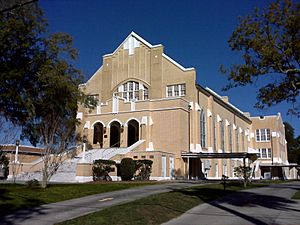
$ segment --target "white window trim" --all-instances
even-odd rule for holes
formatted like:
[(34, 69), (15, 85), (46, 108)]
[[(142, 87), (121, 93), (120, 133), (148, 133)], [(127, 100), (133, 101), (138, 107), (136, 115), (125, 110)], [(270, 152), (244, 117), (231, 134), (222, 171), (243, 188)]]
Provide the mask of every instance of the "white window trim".
[[(270, 129), (266, 128), (260, 128), (262, 129), (256, 129), (255, 132), (255, 138), (256, 142), (270, 142), (271, 138), (271, 136)], [(262, 134), (261, 130), (262, 131), (263, 129), (265, 134), (266, 140), (261, 140)], [(257, 130), (259, 131), (259, 140), (257, 140)], [(267, 130), (269, 130), (270, 136), (269, 141), (268, 138), (268, 134)]]
[[(185, 83), (179, 83), (181, 84), (167, 85), (166, 88), (166, 97), (181, 97), (186, 96), (186, 85)], [(179, 87), (178, 88), (178, 90), (179, 94), (175, 96), (175, 86)], [(168, 93), (168, 89), (170, 86), (172, 90), (172, 94), (170, 96)], [(185, 87), (185, 94), (182, 94), (182, 85), (184, 85)]]
[[(119, 94), (121, 98), (125, 99), (125, 102), (129, 102), (132, 100), (139, 101), (150, 99), (149, 98), (149, 91), (148, 89), (143, 83), (135, 81), (130, 80), (125, 83), (121, 84), (114, 93), (113, 95), (117, 95)], [(137, 92), (138, 94), (138, 98), (140, 97), (140, 92), (142, 89), (142, 94), (141, 99), (139, 99), (135, 98), (137, 97), (135, 93)], [(146, 99), (145, 98), (144, 93), (147, 88), (148, 94), (148, 98)], [(132, 90), (129, 90), (129, 83), (132, 82), (133, 84)], [(133, 97), (132, 99), (129, 99), (129, 93), (132, 93)], [(124, 86), (126, 86), (126, 91), (124, 91)]]
[[(271, 159), (272, 157), (272, 152), (271, 148), (259, 148), (259, 150), (258, 148), (259, 151), (258, 155), (259, 153), (259, 158), (262, 159)], [(262, 149), (266, 149), (266, 153), (267, 157), (262, 157)]]

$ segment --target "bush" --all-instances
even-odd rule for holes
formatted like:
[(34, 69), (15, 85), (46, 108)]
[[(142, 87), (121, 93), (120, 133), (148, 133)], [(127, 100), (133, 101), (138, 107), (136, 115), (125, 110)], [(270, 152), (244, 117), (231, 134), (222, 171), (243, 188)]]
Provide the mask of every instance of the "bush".
[(151, 172), (152, 172), (152, 167), (153, 161), (149, 160), (139, 160), (135, 161), (136, 165), (136, 169), (137, 175), (134, 176), (134, 179), (137, 180), (149, 180)]
[(99, 159), (94, 161), (94, 165), (92, 169), (93, 173), (93, 180), (96, 181), (103, 180), (110, 181), (112, 180), (110, 176), (109, 177), (109, 173), (113, 171), (113, 170), (112, 166), (116, 164), (115, 161), (111, 160), (103, 160)]
[(120, 175), (122, 180), (125, 181), (130, 181), (133, 177), (136, 170), (136, 164), (134, 160), (130, 158), (124, 158), (121, 160), (120, 169)]

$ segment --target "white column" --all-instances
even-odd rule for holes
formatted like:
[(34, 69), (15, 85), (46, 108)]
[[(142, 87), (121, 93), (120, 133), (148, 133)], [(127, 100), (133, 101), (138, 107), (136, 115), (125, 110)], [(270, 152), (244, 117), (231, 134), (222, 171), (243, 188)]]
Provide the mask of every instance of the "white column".
[(15, 158), (15, 163), (18, 163), (18, 154), (19, 146), (17, 143), (16, 147)]
[(83, 143), (83, 152), (82, 161), (85, 161), (85, 155), (86, 147), (86, 143)]

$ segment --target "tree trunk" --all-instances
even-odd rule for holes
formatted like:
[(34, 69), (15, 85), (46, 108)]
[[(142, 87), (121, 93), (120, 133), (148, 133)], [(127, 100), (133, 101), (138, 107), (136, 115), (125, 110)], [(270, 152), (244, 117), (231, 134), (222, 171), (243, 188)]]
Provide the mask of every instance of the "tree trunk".
[(47, 188), (48, 183), (48, 179), (47, 172), (46, 173), (45, 169), (43, 169), (42, 174), (42, 183), (41, 184), (42, 188)]

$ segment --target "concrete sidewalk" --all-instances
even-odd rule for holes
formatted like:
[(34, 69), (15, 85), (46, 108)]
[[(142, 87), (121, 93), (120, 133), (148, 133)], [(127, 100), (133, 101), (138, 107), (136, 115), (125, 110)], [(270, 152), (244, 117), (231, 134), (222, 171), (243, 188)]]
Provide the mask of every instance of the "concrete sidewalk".
[(18, 211), (12, 214), (7, 215), (0, 219), (0, 224), (4, 224), (8, 225), (12, 224), (19, 225), (47, 225), (56, 223), (71, 219), (101, 210), (108, 207), (128, 202), (151, 195), (194, 186), (200, 185), (200, 182), (172, 182), (167, 184), (152, 185), (133, 188), (100, 194), (92, 195), (80, 198), (44, 205), (30, 209)]
[(295, 200), (291, 198), (297, 190), (300, 190), (300, 182), (290, 182), (292, 183), (277, 184), (266, 187), (247, 190), (238, 192), (219, 200), (197, 206), (183, 214), (177, 218), (173, 219), (163, 225), (218, 225), (216, 224), (225, 225), (240, 225), (257, 224), (261, 225), (276, 224), (288, 225), (287, 224), (300, 225), (300, 200)]

